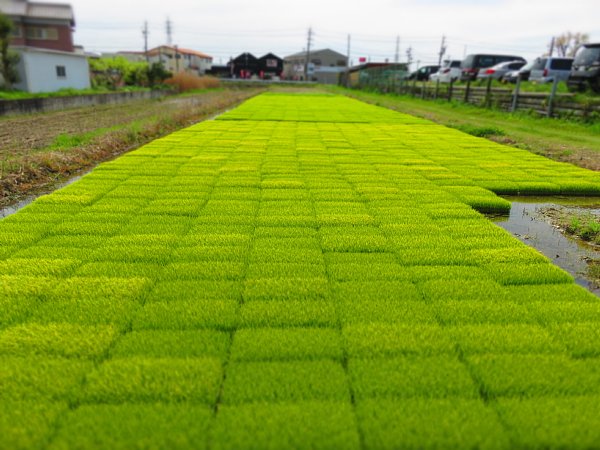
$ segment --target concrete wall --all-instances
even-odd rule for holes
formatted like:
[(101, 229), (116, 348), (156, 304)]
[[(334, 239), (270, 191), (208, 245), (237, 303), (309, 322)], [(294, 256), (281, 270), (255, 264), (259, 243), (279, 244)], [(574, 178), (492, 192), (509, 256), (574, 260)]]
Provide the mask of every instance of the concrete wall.
[(143, 91), (139, 92), (131, 92), (89, 95), (60, 97), (38, 98), (15, 100), (0, 100), (0, 116), (5, 115), (13, 115), (34, 113), (55, 111), (73, 108), (99, 105), (110, 104), (116, 104), (142, 100), (161, 98), (174, 93), (170, 91)]
[[(20, 59), (18, 71), (21, 81), (13, 86), (17, 89), (33, 93), (48, 92), (54, 92), (64, 88), (85, 89), (90, 88), (90, 79), (88, 62), (86, 57), (82, 55), (59, 52), (47, 52), (29, 48), (23, 49), (16, 49), (20, 55)], [(62, 77), (57, 75), (57, 66), (61, 66), (65, 68), (66, 76)]]

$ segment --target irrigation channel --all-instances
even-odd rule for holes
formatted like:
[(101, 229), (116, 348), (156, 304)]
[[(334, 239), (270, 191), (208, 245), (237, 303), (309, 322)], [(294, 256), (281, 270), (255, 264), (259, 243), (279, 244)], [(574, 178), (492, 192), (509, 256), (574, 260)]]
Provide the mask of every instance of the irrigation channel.
[[(424, 120), (336, 95), (269, 93), (252, 99), (214, 120), (193, 125), (98, 166), (78, 181), (40, 198), (0, 221), (0, 448), (167, 448), (225, 450), (286, 449), (306, 450), (453, 449), (591, 449), (600, 442), (600, 298), (574, 282), (575, 278), (480, 213), (511, 211), (511, 203), (493, 192), (545, 195), (600, 195), (600, 174), (446, 128)], [(530, 219), (519, 207), (515, 201), (511, 215), (521, 221)], [(524, 223), (522, 235), (545, 234)]]
[(600, 261), (600, 249), (580, 239), (567, 235), (557, 227), (552, 224), (544, 211), (550, 208), (554, 210), (592, 214), (600, 217), (600, 198), (594, 197), (509, 197), (506, 199), (512, 202), (511, 210), (509, 215), (489, 215), (490, 219), (528, 245), (535, 248), (575, 278), (576, 283), (600, 296), (600, 286), (588, 274), (590, 261)]

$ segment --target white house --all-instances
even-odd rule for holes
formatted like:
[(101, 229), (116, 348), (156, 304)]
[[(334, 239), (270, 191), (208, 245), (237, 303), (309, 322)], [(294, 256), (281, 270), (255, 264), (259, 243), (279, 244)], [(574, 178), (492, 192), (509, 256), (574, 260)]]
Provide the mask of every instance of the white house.
[(0, 11), (12, 20), (14, 25), (13, 35), (11, 41), (11, 48), (21, 56), (18, 70), (20, 81), (14, 85), (15, 88), (35, 93), (56, 91), (65, 88), (71, 88), (82, 89), (90, 87), (89, 68), (86, 55), (73, 44), (73, 30), (75, 23), (72, 7), (68, 4), (56, 3), (39, 3), (26, 0), (0, 0)]

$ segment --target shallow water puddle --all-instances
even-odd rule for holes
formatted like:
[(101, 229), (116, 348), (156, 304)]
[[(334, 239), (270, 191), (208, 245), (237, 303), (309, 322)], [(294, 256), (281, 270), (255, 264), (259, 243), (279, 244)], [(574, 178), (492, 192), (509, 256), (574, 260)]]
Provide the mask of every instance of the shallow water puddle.
[(600, 286), (589, 278), (588, 272), (590, 260), (600, 260), (600, 249), (573, 237), (567, 236), (559, 229), (550, 223), (548, 216), (544, 214), (545, 210), (551, 208), (558, 211), (588, 213), (600, 215), (600, 198), (536, 197), (505, 197), (513, 204), (509, 216), (491, 216), (492, 220), (498, 225), (508, 231), (520, 240), (530, 246), (535, 248), (549, 258), (555, 264), (570, 273), (578, 284), (585, 287), (600, 297)]

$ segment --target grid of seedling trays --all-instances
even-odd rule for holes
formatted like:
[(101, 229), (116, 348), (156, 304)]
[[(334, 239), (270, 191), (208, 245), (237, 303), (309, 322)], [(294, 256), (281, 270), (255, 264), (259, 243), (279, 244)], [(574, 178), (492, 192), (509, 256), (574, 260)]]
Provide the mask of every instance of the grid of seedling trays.
[(510, 203), (494, 194), (600, 194), (599, 174), (463, 134), (419, 119), (334, 95), (264, 94), (215, 120), (192, 126), (100, 166), (74, 184), (44, 197), (0, 222), (0, 448), (313, 449), (555, 449), (586, 449), (600, 446), (600, 301), (547, 259), (489, 221), (481, 212), (509, 210)]

